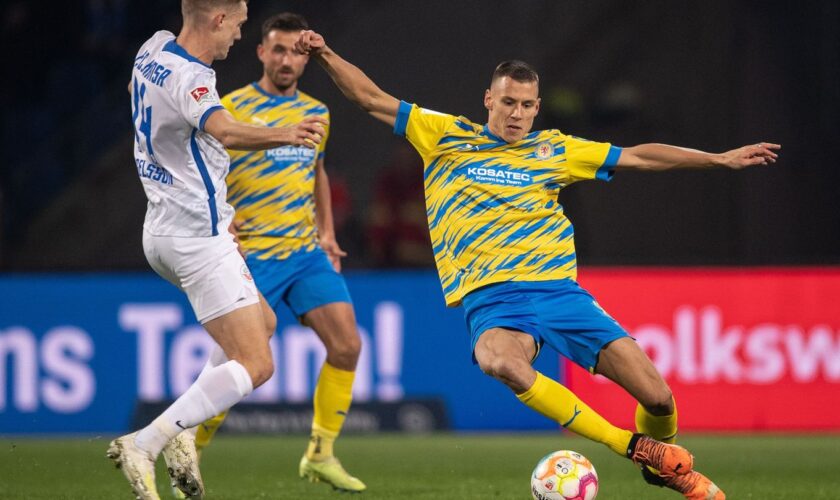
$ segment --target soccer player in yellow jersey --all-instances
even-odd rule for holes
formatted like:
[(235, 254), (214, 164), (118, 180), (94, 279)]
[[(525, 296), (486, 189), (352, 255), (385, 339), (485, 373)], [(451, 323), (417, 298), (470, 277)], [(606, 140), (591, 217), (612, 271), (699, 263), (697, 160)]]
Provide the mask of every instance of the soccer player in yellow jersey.
[[(314, 392), (314, 414), (309, 445), (300, 463), (299, 475), (313, 481), (325, 482), (340, 490), (359, 492), (367, 488), (363, 482), (347, 473), (333, 454), (333, 444), (342, 427), (351, 403), (351, 391), (361, 344), (350, 296), (340, 270), (340, 260), (345, 254), (336, 242), (330, 200), (329, 182), (324, 166), (326, 135), (316, 149), (290, 146), (261, 151), (230, 151), (231, 163), (228, 179), (228, 200), (236, 209), (235, 223), (248, 266), (259, 289), (273, 309), (288, 307), (301, 322), (314, 330), (326, 347), (327, 355)], [(328, 110), (324, 104), (299, 90), (297, 85), (309, 58), (293, 47), (302, 30), (309, 29), (306, 20), (298, 14), (282, 13), (266, 19), (262, 27), (262, 40), (256, 51), (264, 70), (260, 79), (223, 97), (222, 104), (237, 120), (274, 127), (297, 123), (305, 117), (318, 116), (328, 119)], [(196, 445), (199, 450), (207, 445), (224, 418), (222, 414), (197, 427)]]
[[(530, 131), (540, 105), (537, 74), (529, 65), (515, 60), (498, 65), (483, 98), (489, 116), (485, 126), (402, 102), (384, 92), (359, 69), (333, 52), (318, 33), (304, 30), (296, 47), (320, 63), (347, 97), (376, 118), (392, 126), (396, 134), (404, 135), (423, 157), (428, 222), (437, 265), (447, 305), (463, 305), (472, 340), (473, 358), (484, 372), (508, 386), (524, 404), (582, 436), (598, 441), (640, 466), (647, 481), (673, 489), (694, 500), (725, 499), (724, 493), (706, 477), (693, 470), (693, 456), (673, 442), (677, 429), (677, 412), (670, 389), (639, 346), (576, 282), (576, 266), (572, 226), (557, 201), (558, 191), (573, 182), (590, 179), (609, 180), (617, 169), (655, 170), (722, 167), (735, 169), (776, 162), (778, 145), (761, 142), (717, 155), (658, 143), (625, 148), (579, 139), (556, 130)], [(545, 343), (570, 360), (621, 385), (639, 402), (636, 412), (637, 433), (613, 426), (561, 384), (535, 371), (531, 364)]]

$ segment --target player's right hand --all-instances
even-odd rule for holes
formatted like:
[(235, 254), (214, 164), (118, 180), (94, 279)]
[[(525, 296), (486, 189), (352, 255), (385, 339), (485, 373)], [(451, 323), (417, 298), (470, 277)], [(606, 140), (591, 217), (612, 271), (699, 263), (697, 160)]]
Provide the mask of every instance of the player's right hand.
[(317, 145), (321, 143), (326, 133), (325, 126), (329, 123), (322, 117), (316, 117), (308, 117), (296, 125), (288, 127), (285, 130), (289, 136), (287, 141), (290, 145), (301, 146), (314, 149)]
[(742, 169), (749, 166), (758, 165), (767, 165), (776, 163), (778, 156), (777, 152), (781, 147), (781, 145), (767, 142), (761, 142), (756, 144), (744, 146), (740, 148), (723, 153), (720, 155), (722, 159), (721, 164), (726, 167), (734, 169)]
[(295, 49), (303, 54), (316, 55), (327, 46), (323, 37), (323, 36), (311, 30), (302, 31), (298, 40), (295, 45)]

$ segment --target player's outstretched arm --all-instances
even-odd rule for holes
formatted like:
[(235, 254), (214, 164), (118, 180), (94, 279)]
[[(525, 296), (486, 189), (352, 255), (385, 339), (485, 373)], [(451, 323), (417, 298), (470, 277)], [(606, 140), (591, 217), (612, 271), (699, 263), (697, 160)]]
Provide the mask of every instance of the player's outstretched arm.
[(227, 110), (220, 109), (211, 114), (205, 122), (205, 131), (221, 142), (226, 148), (236, 150), (255, 150), (268, 149), (285, 145), (302, 146), (313, 148), (320, 143), (325, 133), (324, 125), (328, 123), (321, 117), (308, 117), (296, 125), (287, 127), (268, 127), (253, 125), (237, 121)]
[(388, 124), (393, 127), (398, 113), (399, 103), (397, 99), (381, 90), (368, 76), (357, 67), (339, 56), (327, 46), (323, 37), (313, 31), (307, 30), (302, 32), (295, 49), (314, 57), (328, 73), (346, 97), (376, 118)]
[(616, 168), (654, 171), (678, 168), (700, 168), (723, 167), (733, 169), (740, 169), (755, 165), (766, 165), (775, 163), (778, 156), (776, 152), (781, 146), (773, 143), (761, 142), (756, 144), (744, 146), (740, 148), (718, 154), (662, 144), (644, 144), (623, 149)]

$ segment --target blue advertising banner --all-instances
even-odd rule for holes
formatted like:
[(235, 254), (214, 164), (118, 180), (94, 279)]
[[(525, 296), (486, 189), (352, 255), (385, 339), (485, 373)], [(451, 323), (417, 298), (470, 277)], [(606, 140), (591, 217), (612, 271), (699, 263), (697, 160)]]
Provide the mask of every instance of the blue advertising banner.
[[(72, 275), (12, 275), (0, 277), (0, 434), (99, 433), (121, 433), (128, 430), (136, 402), (172, 400), (184, 391), (199, 373), (213, 342), (197, 322), (184, 294), (152, 273), (132, 274)], [(437, 277), (433, 272), (356, 272), (347, 274), (363, 344), (354, 390), (354, 402), (397, 402), (409, 398), (438, 398), (444, 402), (450, 424), (455, 430), (523, 430), (556, 428), (556, 424), (523, 407), (507, 388), (483, 374), (472, 362), (462, 309), (446, 309)], [(288, 311), (278, 311), (278, 328), (272, 344), (276, 368), (274, 377), (248, 397), (249, 402), (300, 403), (309, 400), (325, 353), (314, 332), (298, 324)], [(558, 356), (546, 351), (537, 362), (537, 369), (555, 378), (561, 373)]]

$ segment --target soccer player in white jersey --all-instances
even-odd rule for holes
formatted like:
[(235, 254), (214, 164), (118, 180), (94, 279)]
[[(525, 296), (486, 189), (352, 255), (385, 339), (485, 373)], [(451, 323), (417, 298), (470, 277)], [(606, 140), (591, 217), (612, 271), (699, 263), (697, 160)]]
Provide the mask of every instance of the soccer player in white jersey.
[[(484, 98), (488, 121), (483, 125), (400, 101), (380, 89), (366, 74), (331, 50), (319, 34), (304, 30), (295, 48), (317, 60), (351, 101), (407, 138), (424, 159), (424, 180), (430, 233), (446, 302), (450, 306), (463, 305), (475, 363), (485, 372), (510, 388), (522, 403), (573, 432), (604, 445), (639, 466), (646, 481), (673, 489), (691, 500), (724, 500), (724, 492), (693, 467), (693, 457), (685, 448), (672, 444), (677, 432), (677, 411), (671, 391), (646, 354), (576, 281), (576, 263), (572, 227), (556, 200), (560, 189), (574, 182), (595, 179), (609, 180), (616, 169), (657, 170), (722, 167), (734, 169), (775, 163), (779, 144), (760, 143), (717, 154), (659, 144), (644, 144), (627, 148), (583, 140), (555, 130), (530, 131), (540, 106), (538, 74), (522, 61), (505, 61), (496, 68)], [(637, 400), (635, 432), (614, 426), (559, 382), (536, 371), (531, 364), (545, 344), (578, 365), (615, 381)]]
[[(144, 43), (135, 58), (130, 88), (135, 136), (135, 164), (148, 199), (143, 238), (144, 251), (152, 269), (186, 293), (198, 319), (219, 346), (194, 384), (146, 428), (111, 441), (107, 454), (123, 471), (138, 499), (158, 499), (154, 478), (154, 462), (162, 450), (166, 458), (181, 454), (179, 463), (195, 464), (192, 434), (181, 432), (200, 423), (235, 404), (272, 376), (273, 366), (268, 340), (276, 325), (276, 316), (258, 291), (230, 230), (234, 210), (227, 202), (225, 178), (229, 168), (229, 156), (224, 148), (249, 150), (291, 145), (315, 147), (324, 135), (323, 118), (308, 118), (291, 127), (276, 128), (238, 123), (220, 104), (211, 62), (225, 58), (233, 42), (241, 38), (241, 27), (247, 17), (246, 0), (182, 0), (183, 27), (178, 37), (161, 30)], [(191, 497), (203, 497), (203, 487), (197, 467), (189, 466), (169, 471), (178, 487)]]
[[(313, 482), (325, 483), (340, 491), (359, 492), (367, 488), (362, 481), (348, 473), (334, 454), (334, 444), (342, 429), (352, 401), (352, 389), (361, 345), (351, 298), (344, 279), (340, 274), (340, 260), (345, 254), (336, 241), (330, 199), (329, 181), (325, 165), (325, 151), (329, 126), (323, 139), (315, 150), (289, 146), (263, 151), (231, 151), (231, 168), (227, 179), (229, 202), (235, 207), (238, 233), (248, 266), (260, 291), (275, 311), (286, 307), (305, 325), (312, 328), (326, 348), (326, 356), (315, 387), (310, 441), (298, 468), (299, 474)], [(235, 118), (244, 122), (276, 124), (296, 123), (306, 116), (330, 117), (326, 105), (299, 89), (298, 81), (304, 72), (309, 58), (293, 49), (301, 31), (308, 28), (308, 22), (299, 14), (285, 12), (270, 17), (263, 24), (261, 43), (257, 47), (257, 55), (263, 65), (263, 73), (260, 79), (233, 91), (222, 98), (222, 103)], [(225, 418), (224, 412), (196, 427), (196, 449), (201, 453)]]

